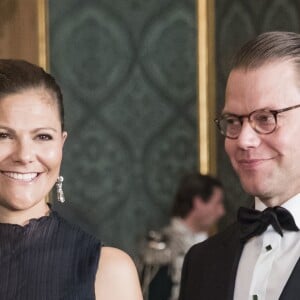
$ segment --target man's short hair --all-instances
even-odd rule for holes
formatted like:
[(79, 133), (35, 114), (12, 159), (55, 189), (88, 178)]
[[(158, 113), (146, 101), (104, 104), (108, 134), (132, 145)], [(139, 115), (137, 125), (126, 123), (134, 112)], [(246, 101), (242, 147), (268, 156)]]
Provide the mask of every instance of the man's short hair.
[(261, 66), (266, 63), (281, 60), (290, 60), (300, 65), (300, 34), (292, 32), (276, 31), (259, 34), (256, 38), (255, 38), (246, 43), (237, 53), (234, 58), (232, 64), (232, 69), (241, 68), (256, 68)]
[(182, 177), (180, 182), (176, 193), (172, 211), (172, 216), (177, 216), (182, 218), (186, 217), (193, 207), (193, 199), (197, 196), (201, 198), (203, 202), (208, 202), (213, 193), (215, 187), (222, 188), (222, 184), (218, 179), (208, 175), (203, 175), (199, 173), (191, 173)]

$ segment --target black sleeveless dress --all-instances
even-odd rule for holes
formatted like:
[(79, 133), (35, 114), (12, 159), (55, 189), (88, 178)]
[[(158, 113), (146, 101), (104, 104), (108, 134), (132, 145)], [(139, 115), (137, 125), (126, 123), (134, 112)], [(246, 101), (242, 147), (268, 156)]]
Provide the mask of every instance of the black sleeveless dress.
[(31, 220), (28, 225), (24, 226), (8, 224), (0, 224), (0, 300), (90, 300), (95, 299), (95, 276), (97, 271), (101, 245), (100, 241), (83, 231), (78, 227), (68, 223), (55, 212), (51, 211), (50, 215), (37, 219)]

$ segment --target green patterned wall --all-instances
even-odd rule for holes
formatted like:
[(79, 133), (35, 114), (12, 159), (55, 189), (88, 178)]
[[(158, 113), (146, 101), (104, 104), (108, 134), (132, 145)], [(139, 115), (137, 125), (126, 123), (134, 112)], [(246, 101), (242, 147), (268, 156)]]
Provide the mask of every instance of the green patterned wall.
[(136, 249), (137, 242), (149, 228), (156, 228), (167, 221), (170, 207), (178, 179), (184, 172), (197, 169), (198, 162), (197, 143), (196, 57), (196, 33), (195, 0), (154, 0), (150, 1), (138, 0), (49, 0), (50, 33), (50, 69), (62, 87), (65, 100), (67, 128), (69, 135), (65, 148), (62, 174), (65, 178), (64, 185), (66, 200), (64, 205), (55, 204), (56, 208), (71, 221), (78, 223), (86, 230), (102, 238), (104, 243), (120, 247), (134, 254)]
[[(258, 34), (267, 31), (280, 30), (300, 32), (300, 1), (296, 0), (235, 0), (216, 0), (216, 57), (217, 79), (217, 109), (220, 113), (224, 103), (224, 93), (230, 60), (232, 56), (241, 45)], [(218, 175), (223, 180), (226, 190), (226, 198), (227, 214), (223, 225), (230, 223), (235, 219), (237, 208), (241, 205), (248, 205), (251, 201), (250, 197), (244, 194), (242, 190), (237, 177), (233, 172), (231, 168), (230, 163), (224, 151), (224, 139), (218, 134)]]

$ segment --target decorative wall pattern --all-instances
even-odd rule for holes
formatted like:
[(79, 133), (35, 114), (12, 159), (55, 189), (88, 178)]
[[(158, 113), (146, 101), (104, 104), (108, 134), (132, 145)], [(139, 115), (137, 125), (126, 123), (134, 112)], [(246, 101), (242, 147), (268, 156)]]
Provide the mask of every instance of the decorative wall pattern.
[(66, 143), (63, 168), (66, 202), (63, 206), (56, 204), (58, 210), (70, 220), (77, 223), (90, 232), (102, 238), (106, 244), (118, 246), (134, 254), (138, 240), (142, 237), (149, 228), (156, 228), (167, 221), (171, 202), (180, 176), (187, 171), (196, 170), (198, 165), (197, 140), (196, 59), (196, 33), (195, 0), (156, 0), (152, 1), (134, 0), (91, 0), (87, 1), (73, 0), (50, 0), (49, 4), (50, 26), (50, 61), (51, 71), (63, 88), (66, 110), (66, 121), (69, 137)]
[[(217, 109), (219, 113), (222, 109), (227, 75), (229, 70), (229, 65), (231, 57), (241, 45), (258, 34), (267, 31), (281, 30), (300, 32), (300, 2), (296, 0), (276, 0), (272, 1), (266, 0), (216, 0), (216, 56), (217, 78)], [(227, 194), (227, 216), (224, 225), (232, 221), (235, 217), (237, 208), (241, 205), (246, 205), (251, 202), (250, 197), (244, 194), (241, 188), (237, 177), (232, 170), (228, 159), (224, 151), (224, 141), (222, 137), (218, 135), (218, 169), (219, 177), (223, 180)]]

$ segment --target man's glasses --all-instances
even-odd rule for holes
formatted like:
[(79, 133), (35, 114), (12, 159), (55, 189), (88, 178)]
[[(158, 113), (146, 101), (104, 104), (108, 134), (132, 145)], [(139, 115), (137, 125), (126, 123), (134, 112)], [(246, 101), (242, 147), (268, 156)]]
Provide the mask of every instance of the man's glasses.
[(224, 114), (221, 117), (214, 120), (216, 124), (222, 135), (228, 138), (233, 139), (237, 139), (241, 132), (244, 118), (247, 118), (250, 125), (257, 133), (262, 134), (269, 134), (275, 131), (277, 124), (277, 114), (290, 110), (295, 109), (300, 107), (300, 104), (293, 106), (277, 110), (265, 110), (267, 109), (256, 110), (247, 115)]

